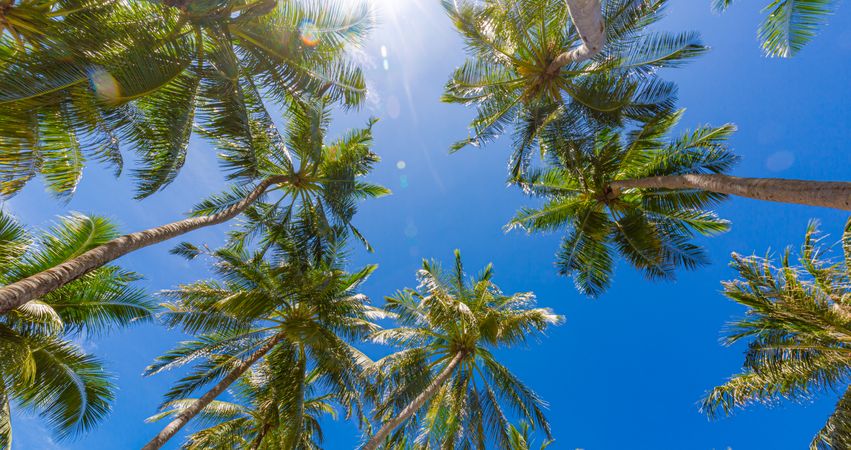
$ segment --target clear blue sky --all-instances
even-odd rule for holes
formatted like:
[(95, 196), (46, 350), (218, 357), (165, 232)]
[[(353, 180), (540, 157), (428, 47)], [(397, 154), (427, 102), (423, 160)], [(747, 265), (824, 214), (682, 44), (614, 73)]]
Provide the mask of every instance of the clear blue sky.
[[(355, 251), (352, 266), (376, 262), (380, 267), (363, 289), (376, 302), (399, 288), (415, 285), (414, 273), (423, 257), (450, 260), (453, 248), (460, 248), (471, 271), (492, 260), (498, 284), (506, 291), (535, 291), (541, 303), (568, 317), (565, 325), (553, 330), (541, 343), (502, 354), (508, 365), (549, 402), (557, 449), (804, 449), (832, 410), (836, 397), (830, 393), (804, 404), (784, 403), (772, 409), (757, 406), (714, 423), (697, 413), (696, 403), (705, 390), (721, 382), (741, 366), (743, 347), (723, 348), (718, 342), (723, 324), (743, 311), (720, 294), (720, 281), (733, 277), (727, 265), (730, 252), (760, 253), (800, 242), (808, 219), (818, 218), (835, 240), (847, 215), (836, 211), (732, 199), (718, 211), (734, 225), (728, 234), (699, 241), (710, 250), (712, 265), (696, 272), (681, 272), (677, 282), (649, 283), (623, 263), (618, 266), (613, 288), (596, 301), (579, 296), (568, 279), (558, 277), (552, 264), (560, 237), (502, 232), (502, 226), (528, 199), (504, 184), (510, 139), (449, 156), (448, 144), (464, 136), (472, 111), (438, 102), (449, 72), (464, 60), (462, 45), (436, 0), (377, 0), (381, 22), (364, 50), (371, 96), (362, 111), (335, 115), (335, 131), (363, 124), (370, 115), (378, 116), (375, 151), (384, 159), (370, 179), (390, 187), (395, 195), (363, 204), (355, 222), (376, 247), (375, 254)], [(723, 17), (710, 14), (709, 0), (672, 0), (662, 30), (699, 30), (712, 51), (691, 65), (664, 74), (680, 84), (680, 104), (688, 109), (681, 126), (735, 122), (740, 129), (731, 142), (743, 159), (733, 173), (751, 176), (849, 180), (851, 100), (851, 11), (844, 4), (815, 41), (791, 61), (762, 59), (755, 36), (762, 1), (740, 1)], [(111, 416), (92, 433), (71, 442), (55, 443), (37, 417), (14, 415), (15, 449), (128, 449), (142, 446), (162, 425), (143, 424), (178, 373), (142, 379), (144, 366), (185, 336), (146, 324), (81, 343), (106, 360), (120, 387)], [(117, 221), (125, 231), (134, 231), (178, 219), (197, 201), (225, 186), (211, 146), (193, 139), (186, 166), (171, 187), (143, 201), (133, 201), (129, 176), (114, 180), (108, 170), (93, 164), (87, 168), (78, 191), (68, 205), (53, 200), (36, 181), (3, 206), (30, 226), (46, 226), (57, 215), (75, 211), (105, 215)], [(204, 261), (188, 262), (167, 253), (172, 244), (160, 244), (120, 259), (122, 266), (142, 273), (150, 293), (209, 276)], [(353, 424), (327, 423), (327, 449), (352, 449), (359, 438)], [(227, 225), (194, 232), (188, 240), (213, 246), (221, 243)]]

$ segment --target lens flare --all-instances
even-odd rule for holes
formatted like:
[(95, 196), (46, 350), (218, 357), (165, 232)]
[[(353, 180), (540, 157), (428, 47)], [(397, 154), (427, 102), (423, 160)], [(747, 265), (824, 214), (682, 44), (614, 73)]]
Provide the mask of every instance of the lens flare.
[(418, 230), (415, 224), (411, 221), (409, 221), (406, 226), (404, 230), (404, 235), (410, 239), (412, 239), (416, 237), (418, 233)]
[(311, 47), (316, 46), (319, 42), (319, 35), (320, 31), (316, 25), (310, 19), (306, 19), (301, 22), (299, 28), (301, 41), (306, 45)]
[(116, 79), (108, 72), (100, 67), (89, 71), (88, 76), (91, 89), (92, 89), (99, 100), (111, 103), (116, 102), (121, 98), (121, 91), (120, 86)]
[(385, 103), (385, 108), (387, 113), (391, 118), (395, 119), (399, 117), (401, 110), (401, 106), (399, 100), (396, 96), (391, 95), (387, 99)]
[(766, 161), (766, 167), (769, 171), (776, 172), (783, 171), (792, 167), (795, 161), (795, 156), (792, 152), (786, 151), (779, 151), (769, 156)]

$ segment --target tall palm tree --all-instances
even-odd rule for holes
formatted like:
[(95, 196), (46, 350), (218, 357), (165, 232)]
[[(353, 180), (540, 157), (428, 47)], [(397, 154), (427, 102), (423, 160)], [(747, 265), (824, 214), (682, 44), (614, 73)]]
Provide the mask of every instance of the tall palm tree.
[(820, 391), (844, 391), (833, 414), (811, 442), (810, 449), (847, 449), (851, 443), (851, 316), (851, 221), (846, 225), (842, 240), (844, 264), (830, 259), (821, 244), (816, 222), (812, 221), (808, 227), (797, 266), (791, 259), (789, 249), (782, 256), (778, 266), (772, 259), (734, 255), (732, 265), (738, 273), (738, 279), (724, 283), (724, 294), (747, 309), (745, 317), (732, 323), (725, 343), (748, 342), (743, 371), (707, 394), (700, 408), (709, 415), (729, 414), (735, 409), (755, 403), (774, 404), (782, 399), (805, 400)]
[[(110, 161), (120, 168), (119, 144), (138, 151), (143, 166), (135, 172), (141, 197), (148, 196), (170, 183), (182, 167), (193, 128), (197, 125), (203, 136), (230, 139), (231, 145), (221, 148), (229, 177), (246, 181), (256, 176), (255, 153), (268, 139), (273, 123), (263, 100), (281, 105), (323, 97), (350, 107), (359, 104), (365, 93), (362, 71), (346, 56), (347, 47), (359, 44), (372, 24), (369, 8), (344, 6), (338, 2), (304, 0), (281, 2), (232, 0), (209, 2), (186, 2), (176, 7), (150, 2), (116, 2), (103, 0), (87, 2), (68, 17), (84, 17), (65, 26), (75, 45), (29, 45), (25, 52), (0, 45), (0, 112), (0, 192), (10, 196), (40, 172), (53, 193), (70, 196), (80, 178), (86, 157)], [(101, 4), (112, 5), (105, 14), (88, 14), (89, 9), (102, 10)]]
[(520, 182), (529, 194), (545, 201), (541, 207), (521, 209), (506, 228), (521, 228), (531, 232), (544, 232), (568, 229), (557, 257), (557, 266), (560, 274), (573, 276), (577, 289), (587, 295), (600, 295), (610, 285), (615, 253), (619, 253), (633, 266), (652, 279), (672, 279), (677, 267), (696, 268), (706, 262), (704, 251), (691, 242), (695, 234), (709, 235), (725, 231), (729, 224), (708, 210), (728, 194), (763, 200), (851, 209), (851, 183), (759, 178), (741, 178), (725, 175), (737, 159), (727, 148), (726, 140), (735, 130), (735, 126), (701, 127), (672, 139), (668, 136), (683, 114), (679, 112), (661, 116), (632, 131), (605, 129), (589, 134), (582, 130), (572, 131), (559, 118), (543, 134), (550, 155), (547, 168), (533, 170)]
[(289, 220), (299, 208), (316, 211), (319, 218), (326, 221), (345, 224), (360, 238), (360, 233), (350, 225), (350, 221), (355, 212), (358, 200), (383, 195), (389, 192), (385, 188), (365, 182), (359, 179), (368, 173), (379, 159), (371, 150), (373, 119), (366, 128), (352, 131), (338, 140), (326, 144), (325, 139), (329, 118), (328, 109), (321, 107), (294, 107), (290, 109), (288, 146), (283, 145), (283, 136), (268, 142), (267, 151), (258, 154), (258, 176), (263, 180), (252, 186), (236, 186), (231, 191), (204, 201), (195, 210), (195, 216), (150, 229), (121, 236), (101, 244), (54, 267), (44, 267), (42, 271), (0, 288), (0, 314), (6, 313), (79, 277), (92, 270), (131, 252), (187, 233), (200, 228), (221, 223), (246, 212), (250, 220), (245, 235), (257, 234), (270, 225)]
[[(836, 3), (832, 0), (772, 0), (763, 9), (763, 13), (767, 14), (758, 30), (758, 37), (765, 55), (771, 57), (792, 57), (814, 38), (819, 29), (827, 23), (827, 17), (833, 12)], [(713, 0), (713, 8), (715, 12), (723, 12), (732, 4), (734, 0)]]
[(454, 145), (454, 151), (468, 144), (479, 146), (494, 139), (511, 127), (514, 135), (514, 152), (509, 165), (512, 178), (518, 177), (528, 165), (540, 130), (557, 117), (565, 115), (573, 120), (569, 127), (576, 128), (588, 123), (615, 126), (633, 122), (646, 122), (660, 113), (673, 108), (676, 92), (676, 85), (660, 80), (656, 68), (675, 67), (706, 51), (697, 33), (689, 32), (675, 34), (647, 30), (658, 20), (667, 1), (609, 0), (602, 6), (606, 42), (593, 59), (566, 60), (554, 65), (564, 51), (582, 40), (575, 27), (567, 25), (568, 8), (563, 0), (444, 0), (445, 8), (465, 40), (470, 58), (454, 72), (447, 84), (443, 101), (475, 106), (478, 114), (471, 124), (471, 137)]
[(377, 342), (398, 344), (404, 349), (374, 363), (367, 371), (368, 376), (374, 377), (375, 383), (369, 395), (377, 399), (375, 417), (383, 425), (362, 448), (372, 450), (382, 445), (394, 445), (405, 439), (405, 434), (419, 432), (416, 442), (433, 444), (437, 448), (485, 448), (486, 441), (504, 449), (510, 440), (508, 429), (509, 421), (503, 408), (508, 407), (521, 417), (534, 423), (549, 435), (550, 430), (544, 414), (545, 402), (497, 360), (492, 350), (523, 344), (533, 335), (544, 332), (549, 326), (561, 323), (563, 319), (547, 308), (534, 308), (534, 295), (530, 293), (503, 294), (492, 281), (493, 271), (490, 264), (476, 278), (468, 278), (463, 270), (460, 253), (456, 249), (454, 269), (448, 274), (437, 263), (425, 261), (418, 274), (420, 289), (406, 290), (386, 299), (385, 309), (400, 323), (400, 327), (377, 332), (372, 336)]
[[(355, 273), (346, 273), (341, 266), (341, 237), (344, 233), (337, 227), (337, 238), (323, 241), (319, 252), (308, 242), (298, 238), (299, 232), (279, 238), (271, 257), (263, 258), (258, 252), (252, 255), (240, 250), (225, 249), (214, 252), (215, 268), (223, 281), (203, 281), (184, 286), (168, 294), (177, 301), (164, 305), (168, 310), (163, 317), (168, 326), (180, 326), (187, 332), (198, 336), (157, 359), (146, 371), (149, 375), (190, 363), (195, 363), (194, 369), (166, 394), (167, 401), (184, 398), (209, 383), (216, 382), (204, 395), (184, 408), (144, 449), (158, 449), (189, 421), (260, 360), (267, 360), (271, 368), (288, 367), (286, 372), (276, 374), (286, 383), (294, 383), (302, 393), (290, 391), (294, 397), (287, 400), (294, 411), (305, 409), (303, 390), (311, 370), (318, 370), (321, 383), (338, 393), (346, 393), (341, 400), (348, 409), (359, 410), (357, 393), (361, 382), (357, 375), (370, 360), (350, 344), (352, 340), (361, 339), (379, 328), (371, 320), (381, 316), (356, 289), (376, 267), (368, 266)], [(301, 414), (293, 413), (287, 423), (292, 426), (289, 435), (296, 442), (302, 442)]]
[[(289, 448), (300, 449), (320, 449), (323, 437), (320, 420), (326, 415), (336, 418), (335, 400), (337, 393), (325, 391), (321, 385), (320, 371), (314, 368), (305, 376), (302, 387), (298, 373), (292, 373), (300, 369), (299, 365), (291, 366), (286, 358), (275, 358), (272, 353), (269, 358), (257, 364), (258, 368), (247, 371), (236, 384), (234, 390), (235, 402), (216, 400), (207, 405), (197, 417), (205, 422), (205, 428), (189, 435), (182, 447), (187, 450), (196, 450), (214, 448), (242, 449), (249, 448), (253, 450)], [(146, 420), (151, 422), (178, 415), (197, 399), (183, 399), (169, 402), (164, 405), (166, 410)], [(301, 423), (301, 430), (294, 430), (294, 423)], [(353, 393), (342, 393), (344, 401)], [(301, 413), (301, 418), (292, 417)]]
[[(153, 307), (142, 291), (131, 286), (138, 276), (114, 266), (105, 266), (0, 318), (0, 448), (10, 448), (12, 439), (11, 406), (13, 402), (25, 409), (35, 411), (52, 427), (60, 438), (69, 438), (89, 430), (108, 414), (114, 395), (114, 386), (100, 359), (87, 353), (71, 341), (75, 338), (101, 333), (136, 322), (150, 320)], [(34, 237), (7, 214), (0, 213), (0, 283), (5, 284), (66, 259), (114, 236), (115, 228), (103, 218), (74, 215), (62, 218), (59, 223), (47, 232)]]

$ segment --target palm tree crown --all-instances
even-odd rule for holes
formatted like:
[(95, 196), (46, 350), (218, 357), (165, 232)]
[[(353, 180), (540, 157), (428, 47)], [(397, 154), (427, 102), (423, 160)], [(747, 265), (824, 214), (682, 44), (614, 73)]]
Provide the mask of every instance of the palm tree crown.
[(851, 366), (851, 271), (851, 220), (842, 237), (844, 264), (827, 259), (825, 250), (821, 245), (816, 222), (810, 222), (800, 254), (799, 266), (793, 265), (788, 248), (777, 267), (769, 258), (733, 256), (732, 266), (738, 273), (738, 279), (724, 283), (724, 295), (747, 308), (746, 317), (731, 324), (727, 344), (748, 341), (743, 371), (708, 393), (702, 403), (702, 410), (712, 417), (719, 413), (730, 414), (733, 409), (756, 403), (774, 404), (782, 399), (806, 400), (819, 391), (844, 391), (833, 414), (812, 441), (811, 449), (847, 449), (851, 445)]
[[(197, 338), (180, 344), (177, 348), (160, 357), (147, 370), (148, 375), (192, 363), (194, 368), (166, 394), (167, 401), (184, 399), (202, 386), (222, 378), (244, 359), (261, 348), (267, 348), (263, 361), (279, 383), (287, 383), (289, 391), (284, 397), (289, 409), (280, 422), (281, 429), (268, 436), (286, 435), (291, 442), (283, 448), (297, 448), (294, 443), (310, 441), (303, 433), (311, 424), (302, 424), (309, 378), (315, 378), (349, 413), (360, 417), (359, 389), (362, 383), (358, 375), (370, 360), (350, 344), (379, 329), (371, 320), (383, 316), (356, 290), (376, 267), (368, 266), (355, 273), (346, 273), (341, 267), (342, 229), (337, 227), (337, 240), (298, 240), (305, 230), (292, 230), (284, 236), (278, 237), (271, 256), (263, 258), (259, 253), (249, 254), (243, 250), (223, 249), (212, 254), (221, 281), (200, 281), (167, 293), (176, 301), (164, 305), (168, 310), (162, 317), (168, 326), (179, 326)], [(304, 226), (299, 223), (290, 225), (295, 228)]]
[[(230, 232), (230, 245), (242, 248), (258, 239), (263, 253), (278, 239), (298, 228), (291, 228), (291, 222), (297, 217), (304, 219), (301, 226), (312, 224), (314, 234), (329, 232), (335, 225), (342, 225), (370, 248), (364, 237), (351, 222), (360, 200), (388, 195), (390, 191), (384, 187), (362, 180), (381, 159), (372, 151), (373, 135), (372, 128), (377, 119), (371, 119), (365, 128), (352, 130), (335, 140), (326, 141), (327, 130), (330, 123), (330, 113), (323, 102), (310, 105), (295, 105), (288, 109), (287, 133), (282, 136), (276, 130), (264, 151), (257, 151), (253, 164), (260, 178), (284, 177), (287, 181), (270, 188), (244, 212), (246, 219), (243, 226)], [(234, 186), (230, 191), (211, 197), (197, 205), (192, 212), (194, 216), (209, 215), (222, 211), (243, 200), (252, 190), (252, 186)]]
[[(102, 333), (114, 327), (126, 326), (138, 321), (150, 320), (153, 307), (142, 291), (130, 286), (139, 276), (114, 266), (105, 266), (51, 293), (0, 317), (0, 449), (11, 445), (10, 402), (14, 402), (27, 409), (35, 411), (52, 426), (60, 438), (71, 437), (88, 430), (108, 414), (115, 393), (110, 375), (105, 372), (101, 360), (87, 353), (71, 342), (71, 338)], [(48, 232), (34, 238), (8, 215), (0, 213), (0, 284), (6, 284), (63, 261), (117, 235), (115, 228), (103, 218), (74, 215), (64, 218)]]
[(656, 68), (676, 66), (706, 51), (697, 34), (692, 32), (675, 34), (648, 31), (647, 27), (659, 20), (666, 1), (611, 0), (603, 3), (603, 15), (606, 26), (606, 44), (593, 59), (569, 63), (553, 72), (550, 67), (554, 59), (564, 51), (577, 45), (581, 38), (570, 22), (566, 4), (563, 0), (444, 0), (445, 7), (465, 41), (471, 58), (455, 71), (447, 84), (443, 101), (475, 106), (478, 114), (471, 124), (472, 136), (452, 146), (456, 150), (468, 144), (481, 145), (499, 136), (511, 126), (514, 130), (514, 152), (510, 164), (511, 177), (516, 177), (522, 173), (531, 158), (531, 148), (543, 126), (566, 112), (573, 120), (571, 127), (588, 122), (616, 126), (635, 121), (643, 122), (673, 108), (676, 92), (675, 86), (658, 78)]
[[(335, 406), (340, 399), (336, 392), (325, 392), (321, 382), (321, 370), (315, 368), (308, 373), (300, 386), (301, 374), (297, 373), (298, 365), (292, 367), (286, 359), (272, 355), (242, 377), (233, 389), (234, 402), (220, 401), (211, 402), (198, 416), (198, 422), (204, 424), (205, 428), (190, 434), (182, 448), (187, 450), (216, 449), (266, 449), (271, 450), (285, 448), (320, 450), (323, 437), (321, 421), (326, 415), (336, 419), (337, 412)], [(178, 414), (195, 399), (183, 399), (169, 402), (163, 406), (168, 409), (148, 419), (152, 422)], [(292, 415), (302, 413), (302, 429), (294, 434), (290, 423), (299, 420)]]
[(611, 185), (614, 181), (687, 173), (717, 173), (726, 171), (737, 159), (725, 146), (725, 140), (734, 130), (733, 126), (701, 127), (672, 139), (666, 137), (683, 112), (658, 117), (634, 131), (603, 129), (591, 138), (582, 132), (574, 134), (557, 121), (545, 132), (544, 138), (551, 153), (549, 168), (533, 170), (520, 182), (530, 195), (544, 199), (542, 207), (522, 209), (506, 227), (538, 232), (567, 230), (557, 257), (557, 266), (560, 274), (573, 276), (577, 289), (587, 295), (598, 296), (610, 285), (615, 251), (651, 279), (674, 277), (675, 267), (693, 268), (705, 263), (704, 250), (690, 242), (694, 234), (712, 234), (726, 231), (728, 223), (705, 209), (723, 199), (723, 195), (707, 191), (651, 189), (633, 189), (623, 192), (613, 192)]
[(376, 362), (367, 372), (375, 377), (372, 395), (378, 399), (375, 416), (382, 423), (395, 415), (437, 379), (436, 374), (451, 370), (451, 374), (437, 386), (431, 399), (416, 411), (416, 420), (410, 420), (386, 438), (388, 445), (404, 442), (408, 433), (416, 435), (417, 448), (485, 448), (486, 441), (505, 449), (511, 439), (506, 407), (518, 415), (536, 424), (549, 435), (550, 429), (544, 413), (545, 402), (497, 360), (492, 350), (525, 343), (533, 335), (544, 332), (549, 326), (561, 323), (563, 319), (547, 308), (535, 308), (533, 293), (503, 294), (492, 281), (493, 271), (489, 264), (476, 278), (467, 278), (463, 271), (460, 252), (456, 251), (455, 265), (451, 272), (445, 273), (438, 263), (425, 261), (418, 275), (420, 286), (417, 290), (406, 290), (386, 299), (385, 309), (400, 323), (400, 327), (377, 332), (372, 336), (378, 342), (396, 344), (404, 349)]
[[(357, 106), (366, 94), (361, 70), (346, 55), (347, 47), (359, 44), (373, 21), (367, 7), (345, 7), (340, 4), (309, 0), (286, 2), (250, 2), (238, 1), (188, 2), (178, 7), (151, 2), (90, 1), (81, 3), (61, 24), (70, 36), (58, 35), (58, 45), (27, 44), (23, 51), (0, 43), (0, 150), (5, 155), (0, 162), (0, 193), (11, 195), (40, 172), (51, 191), (59, 195), (70, 195), (79, 181), (86, 158), (110, 162), (120, 170), (122, 160), (119, 143), (140, 153), (142, 167), (136, 170), (140, 198), (151, 194), (170, 183), (182, 167), (193, 128), (197, 125), (202, 135), (229, 140), (229, 145), (221, 146), (228, 170), (235, 159), (250, 167), (254, 152), (263, 148), (273, 123), (262, 99), (282, 105), (324, 97), (348, 107)], [(228, 176), (244, 181), (251, 178), (255, 169), (229, 171)], [(58, 26), (44, 30), (51, 34)]]

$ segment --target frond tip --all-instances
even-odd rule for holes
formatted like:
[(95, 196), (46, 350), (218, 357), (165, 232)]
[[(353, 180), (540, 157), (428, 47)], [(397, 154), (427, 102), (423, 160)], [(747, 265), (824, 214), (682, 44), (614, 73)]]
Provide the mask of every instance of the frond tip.
[[(828, 16), (832, 14), (836, 4), (836, 0), (771, 0), (769, 4), (764, 7), (762, 11), (766, 16), (758, 28), (758, 37), (764, 54), (769, 57), (791, 57), (796, 54), (815, 37), (821, 27), (827, 23)], [(713, 0), (713, 11), (718, 12), (723, 12), (732, 4), (733, 0)]]

